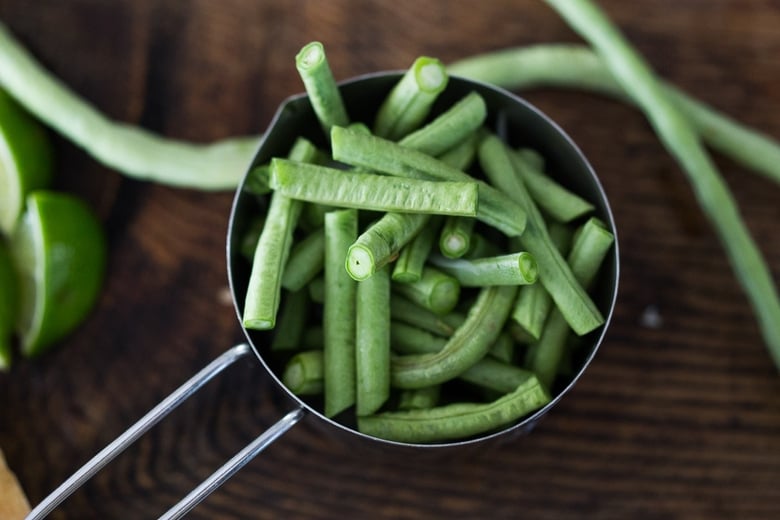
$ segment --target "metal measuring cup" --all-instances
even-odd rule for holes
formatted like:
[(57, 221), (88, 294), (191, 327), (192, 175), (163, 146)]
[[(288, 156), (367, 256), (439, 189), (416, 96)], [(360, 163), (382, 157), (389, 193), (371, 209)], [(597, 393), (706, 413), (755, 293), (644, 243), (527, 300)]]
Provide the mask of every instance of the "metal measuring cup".
[[(618, 289), (619, 259), (616, 228), (606, 195), (595, 173), (577, 146), (552, 120), (524, 100), (504, 90), (483, 83), (452, 76), (436, 104), (447, 108), (470, 92), (477, 91), (484, 99), (488, 108), (488, 124), (492, 127), (500, 126), (501, 133), (512, 145), (521, 143), (541, 152), (550, 171), (562, 184), (595, 204), (595, 213), (615, 236), (614, 245), (603, 266), (599, 283), (593, 294), (594, 301), (605, 316), (605, 324), (586, 336), (572, 375), (553, 389), (553, 398), (547, 405), (519, 421), (500, 430), (464, 440), (434, 444), (411, 444), (375, 438), (325, 416), (313, 406), (288, 390), (280, 380), (281, 368), (275, 365), (267, 354), (272, 332), (243, 329), (247, 342), (232, 347), (197, 373), (84, 465), (40, 503), (28, 516), (28, 520), (44, 518), (81, 485), (169, 413), (223, 370), (244, 357), (254, 354), (265, 369), (290, 411), (205, 480), (160, 518), (173, 519), (182, 517), (279, 437), (305, 417), (309, 417), (327, 433), (368, 446), (413, 453), (451, 451), (459, 453), (470, 447), (509, 440), (529, 432), (577, 382), (591, 362), (604, 338), (613, 314)], [(306, 94), (290, 97), (280, 105), (248, 169), (267, 162), (273, 157), (285, 155), (297, 137), (302, 135), (325, 147), (324, 137)], [(236, 192), (228, 226), (227, 249), (228, 276), (235, 310), (241, 323), (250, 267), (240, 252), (240, 243), (252, 217), (263, 209), (257, 197), (244, 190), (246, 175)], [(385, 72), (359, 76), (339, 84), (348, 112), (356, 119), (371, 121), (377, 108), (404, 72)]]

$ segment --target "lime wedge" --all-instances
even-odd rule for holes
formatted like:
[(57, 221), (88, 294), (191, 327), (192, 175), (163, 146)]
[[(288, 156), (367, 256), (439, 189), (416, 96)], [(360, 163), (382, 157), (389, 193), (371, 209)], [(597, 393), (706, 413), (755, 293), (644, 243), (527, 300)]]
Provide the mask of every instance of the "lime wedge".
[(42, 125), (22, 108), (4, 91), (0, 88), (0, 233), (7, 235), (11, 233), (21, 212), (26, 194), (35, 189), (45, 187), (49, 184), (52, 174), (52, 156), (50, 144), (45, 130)]
[(8, 369), (11, 363), (12, 357), (11, 343), (16, 312), (18, 304), (17, 299), (17, 287), (16, 274), (13, 265), (8, 245), (3, 237), (0, 237), (0, 371)]
[(65, 336), (78, 326), (97, 301), (103, 281), (107, 254), (105, 238), (99, 220), (85, 203), (76, 197), (63, 193), (47, 191), (34, 191), (28, 195), (25, 210), (13, 235), (11, 249), (19, 277), (19, 309), (16, 326), (23, 354), (33, 356), (43, 353), (48, 347)]

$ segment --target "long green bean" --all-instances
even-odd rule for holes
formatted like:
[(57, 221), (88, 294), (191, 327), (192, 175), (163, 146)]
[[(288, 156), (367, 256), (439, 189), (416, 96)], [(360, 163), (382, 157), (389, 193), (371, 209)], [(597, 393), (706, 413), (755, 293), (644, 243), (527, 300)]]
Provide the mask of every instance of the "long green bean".
[(361, 172), (349, 171), (275, 158), (271, 162), (270, 185), (276, 192), (295, 199), (343, 207), (416, 213), (430, 213), (472, 216), (477, 215), (478, 188), (476, 183), (471, 181), (437, 182), (414, 179), (404, 179)]
[(355, 403), (356, 395), (355, 354), (355, 334), (356, 282), (349, 277), (344, 268), (347, 251), (357, 236), (357, 210), (347, 209), (325, 213), (325, 278), (323, 312), (324, 358), (324, 411), (326, 416), (334, 417)]
[(391, 315), (392, 319), (433, 333), (440, 336), (448, 337), (452, 335), (457, 327), (461, 324), (465, 317), (459, 314), (453, 313), (442, 316), (433, 312), (428, 309), (423, 307), (400, 295), (395, 294), (391, 296), (390, 305)]
[(297, 291), (303, 288), (323, 270), (325, 240), (324, 232), (321, 228), (310, 233), (299, 242), (293, 245), (282, 276), (281, 286), (291, 291)]
[[(331, 131), (332, 152), (335, 159), (354, 165), (376, 170), (402, 178), (466, 182), (475, 180), (469, 175), (427, 155), (375, 136), (362, 134), (335, 126)], [(522, 234), (526, 225), (526, 214), (522, 207), (512, 201), (508, 196), (482, 181), (477, 181), (479, 196), (478, 219), (498, 229), (509, 236), (517, 236)]]
[(453, 404), (424, 410), (413, 410), (397, 412), (387, 412), (358, 418), (358, 428), (360, 432), (380, 438), (409, 443), (428, 443), (463, 438), (493, 430), (505, 426), (546, 405), (550, 400), (550, 395), (539, 383), (537, 379), (531, 376), (511, 393), (507, 394), (492, 402), (484, 404), (470, 403)]
[(701, 143), (698, 135), (665, 93), (652, 70), (601, 10), (586, 0), (547, 0), (568, 22), (578, 32), (594, 46), (618, 81), (642, 109), (664, 145), (682, 166), (704, 211), (714, 226), (729, 257), (738, 278), (748, 294), (768, 348), (779, 370), (780, 368), (780, 299), (768, 267), (739, 214), (737, 206), (725, 182)]
[(480, 258), (476, 259), (448, 258), (438, 255), (431, 255), (430, 260), (433, 265), (454, 277), (464, 287), (481, 287), (497, 285), (529, 285), (536, 282), (539, 270), (535, 258), (525, 251), (497, 256)]
[(329, 135), (331, 126), (345, 126), (349, 125), (349, 119), (342, 99), (328, 62), (322, 43), (314, 41), (305, 45), (296, 56), (295, 61), (296, 67), (303, 82), (313, 109), (325, 133)]
[(356, 414), (360, 416), (372, 414), (380, 408), (388, 398), (390, 393), (390, 309), (387, 304), (390, 297), (390, 278), (389, 269), (385, 267), (378, 270), (369, 279), (357, 284), (356, 315)]
[(279, 319), (274, 328), (274, 334), (270, 347), (272, 351), (294, 350), (301, 348), (301, 342), (308, 318), (309, 295), (307, 290), (301, 289), (294, 291), (288, 291), (285, 297), (281, 303), (281, 309), (279, 315)]
[(516, 286), (495, 286), (482, 289), (475, 303), (470, 310), (464, 323), (459, 327), (441, 350), (437, 353), (405, 356), (393, 358), (391, 365), (391, 380), (393, 385), (399, 388), (418, 388), (444, 382), (457, 376), (482, 358), (499, 335), (510, 311), (516, 292)]
[[(450, 73), (482, 81), (513, 90), (520, 90), (546, 86), (582, 90), (602, 94), (625, 101), (632, 101), (633, 94), (625, 89), (615, 78), (603, 59), (590, 48), (579, 44), (540, 44), (524, 47), (510, 48), (474, 56), (457, 61), (449, 66)], [(690, 122), (708, 145), (743, 165), (775, 181), (780, 183), (780, 144), (769, 136), (744, 125), (667, 83), (661, 83), (661, 88), (668, 98)]]
[(404, 283), (410, 283), (418, 281), (421, 277), (425, 264), (434, 244), (435, 236), (439, 229), (440, 218), (434, 215), (430, 218), (425, 226), (401, 249), (393, 267), (392, 277), (393, 281)]

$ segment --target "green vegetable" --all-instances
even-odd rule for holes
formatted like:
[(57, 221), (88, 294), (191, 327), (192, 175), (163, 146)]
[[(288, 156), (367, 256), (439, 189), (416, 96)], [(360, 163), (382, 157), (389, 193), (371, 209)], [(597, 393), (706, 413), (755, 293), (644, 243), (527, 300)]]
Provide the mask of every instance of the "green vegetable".
[(325, 240), (323, 228), (320, 228), (310, 233), (299, 242), (293, 245), (282, 276), (281, 286), (291, 291), (297, 291), (303, 288), (323, 270)]
[(422, 214), (404, 214), (391, 212), (386, 214), (361, 234), (349, 250), (346, 266), (348, 273), (356, 280), (361, 281), (367, 279), (397, 256), (401, 248), (415, 237), (428, 222), (430, 215)]
[(323, 371), (323, 352), (320, 350), (298, 352), (287, 362), (281, 378), (283, 385), (296, 395), (318, 395), (322, 393), (324, 385)]
[(439, 244), (439, 248), (442, 254), (449, 258), (458, 258), (462, 256), (469, 250), (471, 241), (472, 232), (475, 222), (474, 218), (448, 217), (445, 222), (440, 234)]
[(397, 406), (397, 410), (420, 410), (434, 407), (438, 403), (441, 391), (440, 385), (434, 385), (429, 387), (410, 390), (405, 390), (400, 393)]
[(395, 294), (390, 298), (391, 315), (393, 319), (401, 322), (441, 336), (451, 336), (465, 318), (458, 314), (452, 314), (440, 315), (433, 312), (426, 308), (421, 306), (402, 296)]
[(454, 439), (463, 438), (500, 428), (547, 404), (550, 400), (550, 396), (535, 377), (531, 377), (513, 391), (490, 403), (485, 404), (469, 403), (454, 404), (422, 410), (413, 410), (398, 412), (387, 412), (358, 418), (358, 430), (368, 435), (400, 442), (413, 443), (439, 442)]
[[(334, 159), (353, 165), (367, 168), (403, 178), (461, 182), (475, 182), (472, 177), (426, 154), (409, 149), (382, 138), (358, 133), (339, 127), (334, 127), (331, 133), (332, 151)], [(479, 204), (476, 216), (478, 220), (498, 229), (509, 236), (521, 235), (525, 229), (526, 221), (525, 211), (506, 195), (484, 182), (477, 180)]]
[(482, 289), (476, 302), (469, 312), (466, 319), (440, 351), (436, 353), (397, 357), (392, 360), (391, 376), (393, 385), (400, 388), (419, 388), (445, 382), (457, 376), (482, 358), (488, 351), (491, 345), (497, 338), (509, 314), (516, 292), (516, 286), (495, 286)]
[(747, 293), (757, 316), (764, 338), (776, 365), (780, 370), (780, 300), (769, 269), (739, 214), (735, 201), (713, 162), (704, 149), (695, 130), (667, 96), (652, 70), (599, 9), (586, 0), (547, 0), (568, 21), (570, 25), (594, 46), (618, 81), (642, 109), (664, 145), (681, 165), (686, 173), (702, 208), (713, 224), (729, 257), (737, 276)]
[(336, 206), (389, 211), (448, 214), (471, 216), (477, 214), (477, 185), (473, 182), (435, 182), (412, 179), (400, 179), (368, 173), (344, 170), (274, 158), (271, 165), (270, 185), (275, 191), (291, 198)]
[(388, 268), (381, 268), (373, 276), (357, 285), (356, 324), (356, 415), (361, 416), (375, 413), (388, 399), (390, 392), (390, 309), (387, 303), (390, 297), (390, 277)]
[(460, 285), (455, 278), (431, 267), (424, 267), (420, 279), (414, 282), (395, 284), (393, 290), (424, 308), (429, 310), (436, 314), (441, 315), (447, 314), (457, 305), (460, 294)]
[(324, 378), (325, 416), (334, 417), (354, 404), (356, 384), (355, 359), (356, 325), (355, 320), (356, 298), (356, 284), (345, 271), (344, 266), (348, 249), (357, 237), (357, 210), (347, 209), (325, 213), (325, 277), (323, 315), (324, 351)]
[(527, 285), (535, 283), (538, 275), (538, 268), (534, 257), (526, 252), (518, 252), (505, 255), (475, 259), (452, 259), (437, 255), (433, 255), (429, 258), (435, 266), (454, 277), (464, 287), (479, 287), (499, 285)]
[(437, 59), (428, 57), (419, 57), (415, 61), (391, 91), (378, 110), (373, 129), (374, 134), (393, 140), (399, 139), (417, 128), (425, 119), (438, 95), (444, 90), (448, 82), (448, 77), (445, 66)]
[(439, 228), (440, 219), (434, 215), (428, 222), (401, 250), (394, 264), (392, 275), (393, 281), (408, 283), (416, 282), (421, 278), (425, 263), (429, 254), (433, 247), (435, 236)]
[(294, 350), (300, 349), (307, 318), (307, 314), (309, 303), (309, 298), (308, 291), (301, 289), (296, 291), (288, 291), (284, 300), (281, 305), (280, 318), (274, 328), (274, 334), (270, 349), (273, 351)]
[(296, 56), (295, 61), (296, 67), (303, 82), (315, 113), (326, 135), (329, 135), (332, 126), (345, 126), (349, 125), (349, 119), (337, 85), (335, 81), (323, 47), (320, 42), (310, 42), (304, 46)]

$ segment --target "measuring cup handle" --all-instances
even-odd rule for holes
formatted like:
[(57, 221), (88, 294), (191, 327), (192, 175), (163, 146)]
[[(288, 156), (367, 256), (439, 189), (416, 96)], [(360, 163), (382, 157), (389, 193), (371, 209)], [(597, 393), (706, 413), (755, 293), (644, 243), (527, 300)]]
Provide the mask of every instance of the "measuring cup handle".
[[(190, 397), (220, 372), (251, 353), (251, 348), (246, 344), (239, 344), (226, 351), (192, 377), (92, 458), (50, 494), (28, 514), (25, 520), (36, 520), (44, 518), (84, 483), (173, 410)], [(302, 408), (289, 413), (237, 454), (162, 517), (168, 519), (180, 518), (228, 479), (265, 448), (300, 420), (305, 415)]]

